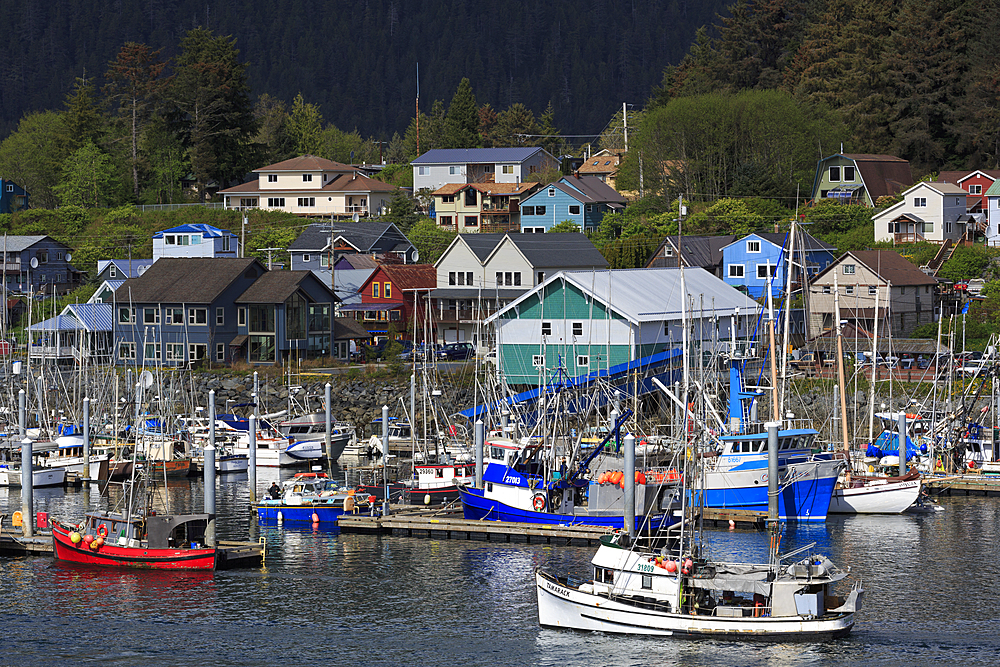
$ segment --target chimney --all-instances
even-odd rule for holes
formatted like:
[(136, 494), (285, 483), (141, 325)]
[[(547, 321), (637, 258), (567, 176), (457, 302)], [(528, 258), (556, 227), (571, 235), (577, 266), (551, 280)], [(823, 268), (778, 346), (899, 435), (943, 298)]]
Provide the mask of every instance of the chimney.
[(574, 176), (578, 179), (580, 178), (579, 171), (577, 170), (574, 171)]

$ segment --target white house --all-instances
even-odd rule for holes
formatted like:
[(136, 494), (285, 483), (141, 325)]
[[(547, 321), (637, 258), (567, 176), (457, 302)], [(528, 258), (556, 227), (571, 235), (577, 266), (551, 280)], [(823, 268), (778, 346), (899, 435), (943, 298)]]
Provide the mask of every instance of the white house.
[(371, 217), (386, 209), (396, 188), (380, 181), (370, 178), (348, 165), (309, 155), (304, 155), (254, 170), (258, 179), (219, 192), (224, 198), (225, 208), (230, 209), (259, 208), (284, 211), (305, 216), (350, 216)]
[(559, 164), (557, 159), (540, 147), (512, 147), (508, 148), (442, 149), (430, 150), (411, 162), (413, 169), (414, 193), (425, 189), (431, 193), (446, 184), (483, 183), (523, 183), (532, 174), (556, 168)]
[(987, 204), (986, 210), (987, 216), (986, 244), (992, 246), (996, 246), (1000, 245), (1000, 180), (996, 180), (985, 193)]
[(198, 223), (182, 225), (171, 229), (155, 232), (153, 236), (153, 262), (165, 257), (178, 258), (176, 257), (239, 258), (239, 237), (228, 230), (219, 229), (207, 224)]
[(957, 241), (965, 236), (967, 224), (973, 221), (967, 212), (967, 192), (958, 185), (939, 182), (922, 182), (911, 187), (902, 194), (903, 200), (873, 217), (875, 242), (911, 243), (924, 241), (940, 244), (948, 240)]

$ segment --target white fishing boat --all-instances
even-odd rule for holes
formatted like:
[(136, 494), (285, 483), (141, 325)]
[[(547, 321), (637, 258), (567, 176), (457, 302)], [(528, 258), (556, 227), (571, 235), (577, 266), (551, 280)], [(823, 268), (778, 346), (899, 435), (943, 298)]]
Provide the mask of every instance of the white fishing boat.
[[(40, 467), (33, 468), (32, 483), (34, 488), (61, 486), (65, 484), (66, 468)], [(0, 487), (20, 487), (22, 483), (22, 472), (20, 464), (10, 464), (2, 463), (0, 467)]]
[[(326, 455), (325, 448), (326, 429), (325, 420), (325, 413), (315, 412), (296, 417), (279, 423), (276, 427), (280, 434), (295, 442), (299, 455), (312, 452), (307, 458), (320, 458)], [(331, 426), (331, 441), (332, 457), (334, 461), (338, 460), (354, 437), (353, 427), (332, 421)]]

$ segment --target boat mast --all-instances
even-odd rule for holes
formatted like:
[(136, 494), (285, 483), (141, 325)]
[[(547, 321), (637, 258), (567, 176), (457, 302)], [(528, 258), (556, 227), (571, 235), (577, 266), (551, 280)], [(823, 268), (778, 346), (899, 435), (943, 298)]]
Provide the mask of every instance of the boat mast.
[(872, 339), (872, 366), (870, 379), (869, 396), (869, 414), (868, 437), (868, 444), (873, 444), (874, 438), (875, 385), (877, 374), (877, 359), (878, 355), (877, 350), (878, 332), (879, 312), (878, 308), (879, 304), (879, 287), (876, 285)]
[(779, 393), (779, 414), (784, 414), (784, 407), (787, 377), (788, 356), (787, 352), (790, 338), (790, 322), (792, 311), (792, 289), (794, 268), (795, 232), (795, 220), (793, 219), (789, 234), (789, 247), (787, 255), (787, 266), (784, 323), (783, 338), (783, 347), (781, 377), (782, 378), (781, 389)]
[(849, 483), (851, 474), (849, 440), (847, 431), (846, 388), (844, 368), (842, 328), (839, 301), (839, 290), (836, 269), (833, 276), (834, 286), (834, 307), (836, 322), (837, 359), (838, 381), (840, 388), (840, 397), (841, 435), (844, 452), (847, 457), (848, 463), (845, 473), (845, 478)]
[(775, 325), (773, 303), (773, 283), (769, 259), (767, 265), (767, 300), (769, 327), (770, 359), (772, 395), (772, 409), (773, 421), (780, 422), (780, 417), (778, 401), (777, 373), (776, 358), (777, 351), (775, 343)]
[[(679, 261), (681, 303), (682, 353), (682, 408), (683, 414), (681, 435), (683, 443), (682, 483), (686, 486), (689, 479), (688, 463), (690, 457), (688, 434), (689, 412), (688, 406), (689, 402), (690, 367), (688, 352), (689, 352), (689, 335), (687, 317), (687, 292), (683, 262)], [(684, 556), (684, 542), (687, 520), (687, 495), (686, 490), (681, 495), (682, 500), (679, 548), (679, 555)], [(680, 215), (679, 217), (678, 239), (680, 246), (682, 237), (680, 230)], [(681, 585), (682, 578), (678, 576), (678, 586)]]

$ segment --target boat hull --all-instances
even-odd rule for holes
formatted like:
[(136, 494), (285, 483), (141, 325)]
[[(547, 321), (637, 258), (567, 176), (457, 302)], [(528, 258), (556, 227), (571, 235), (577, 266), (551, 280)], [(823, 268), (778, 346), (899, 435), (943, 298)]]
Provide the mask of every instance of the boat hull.
[(217, 562), (217, 550), (213, 548), (195, 549), (152, 549), (140, 547), (125, 547), (106, 543), (99, 549), (95, 550), (73, 544), (70, 536), (73, 528), (53, 520), (52, 527), (54, 554), (56, 559), (67, 562), (106, 567), (119, 567), (139, 569), (174, 570), (215, 570)]
[(829, 513), (834, 514), (900, 514), (907, 510), (919, 497), (921, 489), (921, 479), (880, 484), (870, 484), (853, 488), (836, 488), (833, 493)]
[(154, 479), (160, 479), (165, 475), (166, 477), (177, 478), (187, 477), (191, 470), (191, 459), (175, 459), (167, 461), (152, 461), (147, 463), (151, 468), (150, 473)]
[[(258, 522), (264, 524), (273, 524), (278, 522), (278, 512), (282, 514), (282, 523), (321, 524), (335, 524), (338, 517), (345, 513), (342, 503), (337, 505), (330, 504), (298, 505), (289, 505), (276, 502), (269, 502), (265, 501), (257, 505)], [(313, 522), (313, 513), (317, 516), (319, 522)]]
[[(783, 520), (792, 520), (804, 522), (824, 522), (830, 509), (832, 494), (844, 462), (832, 459), (787, 464), (782, 478), (792, 481), (782, 483), (779, 495), (779, 517)], [(746, 470), (710, 471), (705, 473), (705, 507), (716, 509), (735, 509), (768, 512), (768, 484), (766, 467)]]
[[(554, 525), (583, 525), (601, 527), (611, 529), (623, 529), (624, 519), (621, 515), (580, 515), (526, 510), (514, 507), (484, 496), (483, 490), (463, 486), (458, 488), (462, 501), (464, 518), (470, 520), (485, 520)], [(667, 514), (659, 514), (651, 517), (636, 516), (635, 530), (641, 533), (654, 532), (662, 527), (669, 525), (670, 521)]]
[(535, 576), (539, 623), (544, 627), (622, 634), (688, 637), (725, 637), (779, 641), (795, 640), (812, 641), (843, 637), (850, 633), (854, 623), (854, 612), (833, 614), (828, 617), (814, 618), (803, 616), (730, 618), (673, 613), (630, 604), (565, 585), (549, 575), (536, 570)]
[[(33, 469), (32, 478), (32, 484), (33, 488), (39, 488), (61, 486), (65, 485), (66, 472), (66, 468), (44, 467)], [(18, 469), (0, 468), (0, 486), (19, 487), (22, 485), (22, 471)]]
[(216, 469), (217, 473), (222, 474), (243, 473), (247, 472), (249, 467), (248, 458), (244, 455), (237, 455), (225, 455), (216, 459)]

